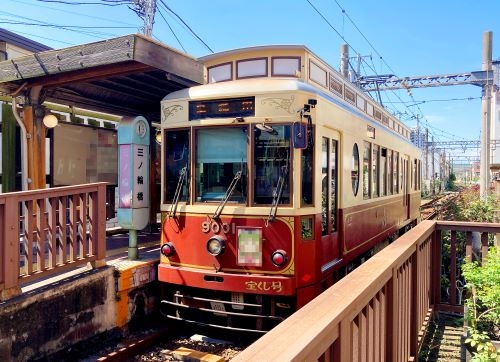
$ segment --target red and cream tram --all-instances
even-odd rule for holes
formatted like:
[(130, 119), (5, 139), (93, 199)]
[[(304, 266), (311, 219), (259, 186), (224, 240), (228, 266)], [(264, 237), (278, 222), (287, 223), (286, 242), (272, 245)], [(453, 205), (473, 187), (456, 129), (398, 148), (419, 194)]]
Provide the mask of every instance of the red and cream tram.
[(161, 102), (162, 160), (162, 219), (161, 258), (158, 274), (162, 287), (162, 311), (168, 318), (236, 330), (265, 332), (315, 297), (371, 254), (419, 221), (421, 152), (409, 142), (410, 131), (405, 126), (304, 46), (266, 46), (229, 51), (203, 58), (206, 84), (171, 93)]

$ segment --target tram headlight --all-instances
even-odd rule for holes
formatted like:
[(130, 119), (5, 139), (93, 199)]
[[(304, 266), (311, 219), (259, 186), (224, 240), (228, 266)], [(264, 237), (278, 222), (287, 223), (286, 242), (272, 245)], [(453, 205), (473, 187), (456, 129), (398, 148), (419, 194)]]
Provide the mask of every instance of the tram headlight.
[(206, 246), (208, 253), (214, 256), (216, 256), (220, 255), (224, 252), (226, 245), (225, 241), (222, 237), (218, 236), (212, 236), (207, 242)]
[(276, 266), (278, 267), (282, 266), (286, 263), (288, 259), (287, 254), (284, 250), (276, 250), (276, 251), (272, 253), (271, 258), (272, 263)]
[(161, 246), (161, 252), (164, 256), (168, 257), (172, 256), (175, 252), (175, 248), (173, 244), (169, 242), (167, 242)]

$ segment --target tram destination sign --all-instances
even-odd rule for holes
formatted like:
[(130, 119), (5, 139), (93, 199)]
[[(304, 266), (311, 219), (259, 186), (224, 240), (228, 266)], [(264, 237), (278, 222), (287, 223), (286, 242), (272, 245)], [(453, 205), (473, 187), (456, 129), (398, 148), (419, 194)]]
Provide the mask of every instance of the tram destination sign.
[(193, 101), (189, 102), (189, 120), (195, 120), (209, 118), (237, 117), (254, 116), (255, 114), (255, 97), (246, 97), (242, 98), (236, 98), (215, 100)]

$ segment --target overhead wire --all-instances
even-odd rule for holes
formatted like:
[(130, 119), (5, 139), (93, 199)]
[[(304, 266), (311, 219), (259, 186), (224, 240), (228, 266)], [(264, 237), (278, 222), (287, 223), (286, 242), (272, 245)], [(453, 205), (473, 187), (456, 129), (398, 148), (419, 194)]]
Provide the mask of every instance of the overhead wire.
[(74, 1), (54, 0), (35, 0), (37, 1), (47, 3), (56, 3), (68, 5), (98, 5), (115, 6), (126, 5), (133, 1), (130, 0), (101, 0), (97, 2), (93, 1), (86, 2), (80, 1)]
[[(20, 19), (26, 20), (27, 21), (11, 20), (4, 20), (0, 21), (0, 23), (20, 25), (36, 26), (45, 27), (49, 27), (71, 31), (85, 34), (95, 36), (95, 37), (114, 36), (114, 34), (85, 30), (83, 29), (110, 28), (108, 27), (82, 26), (68, 25), (60, 25), (49, 23), (42, 21), (30, 18), (17, 15), (7, 12), (0, 10), (0, 14), (2, 14)], [(119, 28), (125, 28), (124, 26)]]
[(160, 4), (165, 7), (165, 9), (169, 12), (183, 24), (193, 36), (197, 39), (212, 53), (214, 53), (214, 52), (211, 47), (209, 47), (203, 39), (185, 22), (181, 16), (180, 16), (167, 5), (164, 0), (159, 0)]
[[(404, 105), (407, 111), (411, 116), (411, 119), (415, 119), (419, 122), (421, 118), (426, 128), (426, 133), (431, 135), (433, 138), (433, 142), (440, 142), (442, 137), (453, 140), (462, 139), (464, 138), (442, 130), (430, 124), (428, 120), (425, 117), (420, 105), (426, 102), (417, 103), (412, 93), (409, 89), (405, 89), (413, 104), (410, 106), (416, 106), (418, 112), (415, 112), (411, 109), (408, 101), (404, 101), (397, 92), (391, 91), (396, 96), (400, 103)], [(378, 56), (381, 62), (389, 69), (392, 74), (396, 73), (392, 68), (363, 33), (356, 24), (342, 7), (337, 0), (334, 0), (341, 10), (343, 15), (352, 23), (355, 28)], [(345, 38), (312, 3), (308, 0), (306, 0), (310, 5), (320, 16), (334, 31), (356, 54), (359, 54), (349, 42)], [(371, 65), (366, 62), (362, 56), (360, 65), (366, 73), (365, 65), (376, 74), (378, 73), (374, 64)], [(392, 105), (397, 103), (392, 101), (390, 102), (384, 102), (384, 107), (387, 107), (386, 103)], [(393, 114), (397, 114), (396, 108), (391, 107), (391, 111)], [(385, 97), (390, 98), (389, 94), (384, 93)], [(416, 129), (420, 128), (420, 124), (418, 123)], [(374, 62), (373, 61), (372, 57), (369, 58)]]
[[(391, 66), (387, 63), (385, 59), (378, 51), (375, 47), (356, 24), (339, 2), (338, 0), (334, 0), (337, 5), (340, 9), (342, 13), (351, 23), (379, 58), (382, 63), (388, 68), (390, 72), (394, 74), (396, 73)], [(413, 103), (417, 106), (418, 114), (409, 108), (407, 102), (402, 100), (402, 99), (397, 93), (393, 92), (401, 103), (405, 105), (407, 109), (414, 119), (421, 119), (430, 127), (429, 121), (424, 117), (424, 114), (420, 106), (415, 104), (416, 103), (412, 93), (408, 88), (407, 92)], [(455, 139), (463, 137), (457, 136), (447, 132), (440, 130), (432, 125), (431, 128), (437, 131), (439, 131), (443, 134), (447, 134), (451, 136)], [(375, 65), (370, 65), (361, 57), (362, 62), (368, 65), (369, 68), (374, 71), (375, 75), (379, 73), (375, 70)], [(340, 35), (338, 31), (334, 29), (336, 33), (340, 36), (342, 40), (346, 42), (349, 46), (354, 51), (359, 54), (346, 40), (343, 36)], [(312, 7), (317, 11), (315, 12), (320, 12), (314, 6)], [(311, 2), (308, 0), (306, 1), (312, 6)], [(328, 21), (326, 22), (332, 27), (333, 27)], [(321, 13), (322, 18), (327, 19), (322, 15)], [(396, 103), (394, 102), (387, 102), (390, 103)], [(385, 97), (388, 97), (387, 93)]]
[(187, 52), (182, 43), (174, 31), (170, 24), (165, 17), (161, 10), (161, 9), (158, 8), (158, 12), (163, 20), (164, 20), (171, 32), (185, 53), (187, 53)]

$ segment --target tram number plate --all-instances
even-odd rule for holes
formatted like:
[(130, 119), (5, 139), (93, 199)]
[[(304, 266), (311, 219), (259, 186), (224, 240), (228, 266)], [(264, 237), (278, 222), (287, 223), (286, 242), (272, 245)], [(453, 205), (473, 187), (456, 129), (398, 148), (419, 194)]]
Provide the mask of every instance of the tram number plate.
[(245, 307), (241, 304), (245, 302), (244, 301), (243, 293), (232, 293), (231, 297), (231, 301), (234, 303), (240, 303), (238, 304), (233, 304), (231, 305), (233, 309), (239, 310), (243, 310), (244, 308)]
[(223, 303), (211, 301), (210, 303), (211, 305), (212, 310), (213, 310), (215, 315), (226, 316), (227, 316), (224, 305)]

